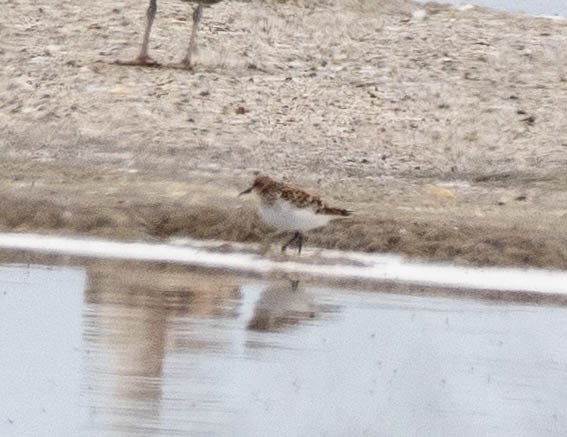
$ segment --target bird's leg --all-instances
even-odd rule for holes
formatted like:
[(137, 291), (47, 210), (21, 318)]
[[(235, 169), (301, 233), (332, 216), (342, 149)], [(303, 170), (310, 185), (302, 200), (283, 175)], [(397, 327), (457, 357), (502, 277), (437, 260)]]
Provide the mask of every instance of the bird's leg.
[(293, 236), (288, 242), (283, 245), (281, 249), (282, 253), (285, 252), (285, 251), (290, 244), (296, 241), (299, 241), (299, 254), (301, 251), (301, 246), (303, 237), (299, 231), (295, 232)]
[(192, 65), (191, 61), (192, 55), (196, 48), (196, 40), (198, 29), (199, 24), (202, 16), (203, 10), (203, 4), (199, 3), (193, 12), (193, 25), (189, 45), (185, 56), (181, 62), (182, 66), (187, 69), (192, 69)]
[(304, 235), (298, 232), (298, 255), (300, 255), (301, 254), (302, 246), (304, 239)]
[(146, 20), (147, 18), (144, 34), (141, 51), (137, 58), (131, 61), (122, 62), (118, 60), (118, 64), (125, 65), (132, 65), (155, 66), (160, 65), (154, 61), (149, 57), (148, 53), (150, 34), (153, 23), (157, 10), (157, 0), (150, 0), (150, 2), (146, 14)]
[(292, 243), (298, 238), (299, 232), (295, 232), (292, 238), (288, 241), (282, 246), (281, 251), (283, 253), (291, 243)]
[(154, 21), (157, 10), (157, 0), (151, 0), (146, 14), (147, 20), (146, 27), (144, 33), (143, 41), (141, 51), (138, 58), (141, 62), (146, 62), (150, 59), (148, 55), (149, 41), (151, 29)]

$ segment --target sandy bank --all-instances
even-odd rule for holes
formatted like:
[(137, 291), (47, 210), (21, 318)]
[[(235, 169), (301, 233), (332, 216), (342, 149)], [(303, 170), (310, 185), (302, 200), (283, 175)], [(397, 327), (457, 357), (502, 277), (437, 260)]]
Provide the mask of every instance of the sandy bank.
[[(408, 3), (330, 2), (311, 5), (224, 2), (205, 11), (196, 72), (113, 66), (112, 61), (136, 56), (143, 27), (144, 6), (137, 1), (102, 1), (92, 5), (77, 0), (39, 7), (30, 0), (7, 4), (8, 23), (0, 27), (4, 65), (0, 73), (0, 179), (0, 226), (3, 230), (56, 232), (134, 238), (161, 238), (176, 234), (236, 241), (260, 241), (268, 231), (256, 222), (253, 203), (235, 197), (257, 170), (294, 181), (356, 211), (356, 215), (310, 235), (309, 245), (369, 251), (392, 251), (419, 257), (483, 264), (528, 265), (567, 268), (567, 84), (566, 23), (478, 9), (465, 10), (429, 5), (424, 19), (411, 13), (419, 8)], [(165, 63), (182, 57), (190, 30), (190, 10), (183, 2), (161, 2), (152, 39), (152, 56)]]

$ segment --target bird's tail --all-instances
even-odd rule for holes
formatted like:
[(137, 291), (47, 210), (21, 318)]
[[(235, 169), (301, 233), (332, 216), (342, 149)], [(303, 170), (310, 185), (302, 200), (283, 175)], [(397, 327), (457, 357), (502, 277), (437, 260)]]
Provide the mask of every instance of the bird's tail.
[(350, 216), (353, 212), (350, 210), (325, 206), (321, 211), (322, 214), (329, 215), (346, 216)]

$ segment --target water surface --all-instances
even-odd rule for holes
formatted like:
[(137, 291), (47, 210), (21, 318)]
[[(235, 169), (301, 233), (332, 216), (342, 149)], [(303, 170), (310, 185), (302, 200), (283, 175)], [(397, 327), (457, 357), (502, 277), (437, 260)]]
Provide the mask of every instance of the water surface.
[(86, 411), (81, 408), (81, 384), (83, 380), (82, 355), (86, 348), (83, 342), (82, 325), (83, 294), (86, 276), (82, 269), (17, 266), (0, 266), (0, 370), (1, 380), (0, 413), (0, 436), (78, 435), (86, 422)]
[(0, 269), (1, 344), (0, 355), (4, 383), (0, 406), (0, 435), (168, 436), (207, 435), (287, 436), (292, 435), (360, 435), (563, 436), (567, 434), (567, 308), (560, 306), (535, 306), (473, 300), (320, 287), (297, 278), (266, 282), (241, 277), (206, 273), (168, 266), (106, 264), (92, 264), (83, 269), (6, 266)]

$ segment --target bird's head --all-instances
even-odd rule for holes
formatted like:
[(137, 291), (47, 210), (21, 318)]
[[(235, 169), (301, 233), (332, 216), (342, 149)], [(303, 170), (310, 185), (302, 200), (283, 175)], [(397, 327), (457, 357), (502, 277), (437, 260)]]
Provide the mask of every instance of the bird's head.
[(238, 194), (240, 196), (244, 194), (248, 194), (255, 191), (258, 192), (262, 191), (262, 190), (268, 186), (273, 184), (276, 183), (274, 180), (267, 176), (263, 175), (258, 175), (254, 180), (252, 186)]

